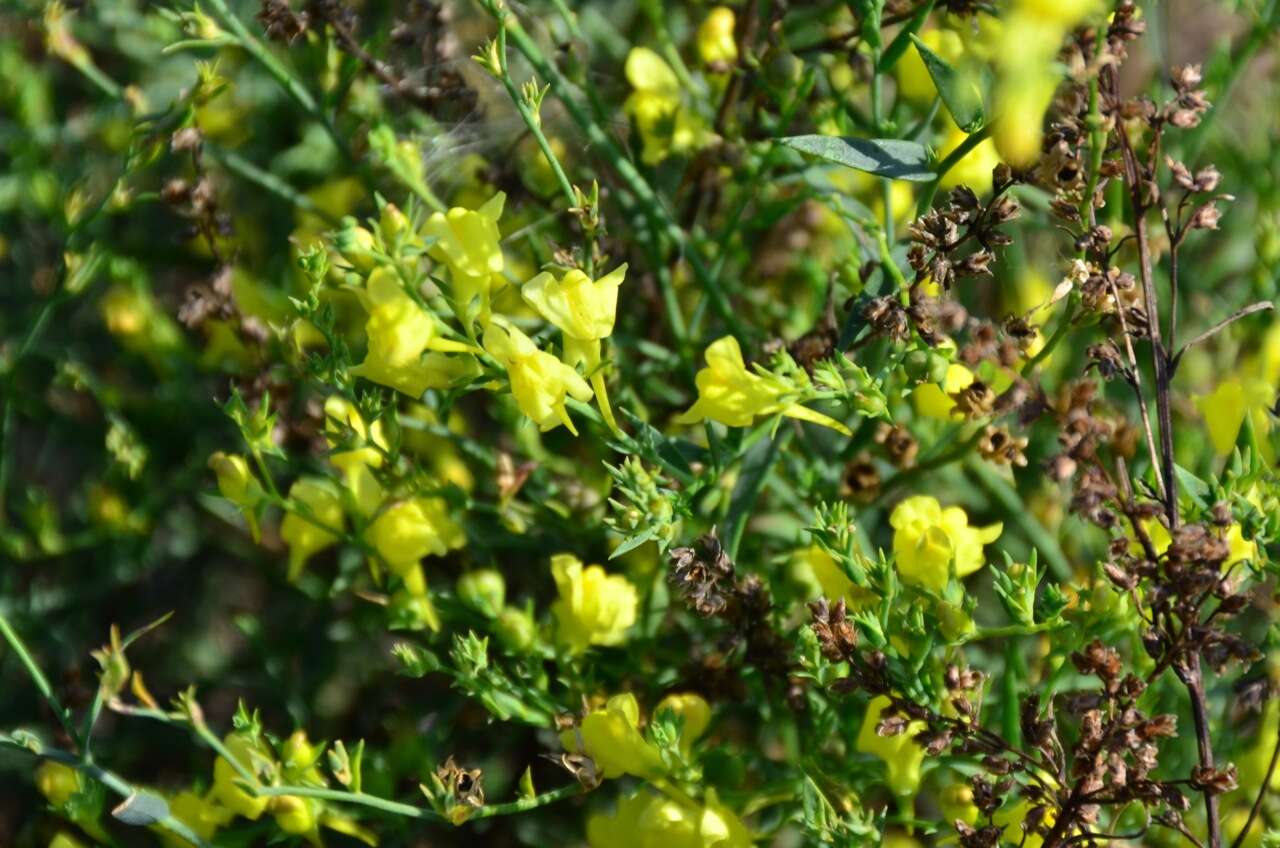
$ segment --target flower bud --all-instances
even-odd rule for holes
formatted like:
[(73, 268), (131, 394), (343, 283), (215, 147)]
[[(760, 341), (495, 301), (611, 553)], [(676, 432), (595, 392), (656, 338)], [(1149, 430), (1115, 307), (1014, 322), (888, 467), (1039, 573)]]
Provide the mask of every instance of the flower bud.
[(37, 788), (50, 804), (56, 807), (64, 804), (81, 789), (80, 775), (75, 768), (52, 760), (46, 760), (39, 765), (35, 772), (35, 783)]
[(338, 230), (334, 237), (335, 248), (348, 263), (359, 272), (367, 274), (376, 266), (377, 262), (374, 252), (376, 245), (373, 233), (355, 223), (353, 218), (344, 219), (342, 230)]
[(295, 834), (303, 834), (312, 831), (315, 827), (315, 818), (310, 804), (307, 800), (297, 796), (280, 796), (272, 800), (271, 811), (277, 824), (284, 833)]
[(516, 654), (527, 654), (535, 647), (537, 640), (537, 625), (528, 611), (513, 607), (505, 607), (497, 616), (493, 624), (494, 634), (505, 649)]
[(504, 579), (501, 573), (493, 569), (481, 569), (465, 573), (458, 579), (456, 589), (460, 600), (476, 611), (488, 617), (496, 617), (504, 605), (506, 588)]
[(726, 6), (718, 6), (710, 10), (697, 32), (697, 45), (700, 58), (706, 65), (729, 65), (736, 61), (739, 52), (733, 35), (736, 21), (734, 12)]

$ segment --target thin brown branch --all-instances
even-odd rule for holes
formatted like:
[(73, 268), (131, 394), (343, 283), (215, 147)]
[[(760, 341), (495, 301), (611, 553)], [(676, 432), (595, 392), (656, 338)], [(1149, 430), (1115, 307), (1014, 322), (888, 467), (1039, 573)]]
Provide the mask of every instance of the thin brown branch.
[(1242, 308), (1198, 335), (1182, 346), (1173, 359), (1173, 367), (1176, 368), (1182, 357), (1190, 348), (1199, 343), (1207, 340), (1234, 322), (1257, 312), (1273, 309), (1275, 305), (1269, 301), (1259, 301)]

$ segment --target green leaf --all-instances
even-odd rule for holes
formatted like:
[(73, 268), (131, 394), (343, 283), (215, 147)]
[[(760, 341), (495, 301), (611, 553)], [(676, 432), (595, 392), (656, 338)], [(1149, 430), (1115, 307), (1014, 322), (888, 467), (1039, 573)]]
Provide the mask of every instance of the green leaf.
[(919, 143), (894, 139), (866, 139), (817, 135), (803, 135), (778, 139), (782, 143), (799, 151), (820, 157), (829, 161), (886, 178), (925, 182), (935, 178), (927, 148)]
[(956, 70), (952, 65), (928, 48), (920, 38), (912, 33), (911, 38), (925, 65), (943, 102), (957, 125), (968, 134), (976, 130), (984, 123), (984, 113), (981, 92), (970, 78)]
[(170, 812), (167, 802), (159, 796), (149, 793), (136, 791), (112, 810), (112, 816), (125, 824), (133, 826), (148, 826), (169, 818)]

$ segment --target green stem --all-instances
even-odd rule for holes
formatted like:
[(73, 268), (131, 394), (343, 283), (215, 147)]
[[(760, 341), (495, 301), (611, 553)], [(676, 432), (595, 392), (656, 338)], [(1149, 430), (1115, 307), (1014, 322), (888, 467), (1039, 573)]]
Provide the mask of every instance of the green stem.
[(984, 126), (968, 136), (937, 165), (937, 177), (927, 184), (916, 209), (917, 216), (927, 213), (931, 207), (942, 180), (948, 172), (979, 144), (988, 138), (990, 133), (990, 126)]
[(280, 198), (293, 206), (320, 217), (331, 225), (338, 225), (338, 220), (319, 208), (311, 199), (280, 178), (262, 169), (236, 152), (219, 147), (206, 141), (203, 149), (230, 171)]
[[(678, 252), (689, 264), (694, 276), (710, 298), (712, 306), (733, 334), (742, 338), (749, 337), (746, 328), (734, 311), (718, 279), (711, 274), (688, 234), (679, 226), (648, 183), (614, 141), (593, 119), (571, 94), (569, 82), (544, 55), (519, 23), (507, 22), (507, 37), (532, 66), (536, 74), (549, 83), (552, 92), (564, 106), (570, 117), (586, 136), (592, 149), (604, 157), (639, 202), (643, 212), (655, 229), (674, 244)], [(496, 16), (501, 14), (489, 0), (485, 7)]]
[(77, 744), (81, 744), (79, 733), (73, 725), (71, 715), (61, 703), (43, 672), (26, 647), (18, 633), (13, 629), (4, 615), (0, 612), (0, 633), (24, 666), (37, 690), (45, 700), (70, 738)]
[[(263, 797), (295, 796), (362, 806), (404, 817), (426, 820), (443, 820), (444, 816), (430, 808), (404, 803), (367, 794), (319, 787), (297, 786), (256, 786), (248, 784), (245, 789)], [(467, 821), (515, 814), (548, 805), (563, 799), (582, 794), (585, 790), (580, 784), (574, 783), (533, 797), (500, 804), (488, 805), (478, 808), (467, 817)]]
[(576, 206), (576, 196), (567, 176), (541, 128), (540, 117), (532, 112), (528, 104), (517, 89), (508, 71), (506, 56), (506, 29), (505, 18), (499, 21), (498, 38), (498, 53), (501, 74), (500, 79), (527, 127), (534, 137), (540, 149), (553, 171), (562, 192), (570, 208)]

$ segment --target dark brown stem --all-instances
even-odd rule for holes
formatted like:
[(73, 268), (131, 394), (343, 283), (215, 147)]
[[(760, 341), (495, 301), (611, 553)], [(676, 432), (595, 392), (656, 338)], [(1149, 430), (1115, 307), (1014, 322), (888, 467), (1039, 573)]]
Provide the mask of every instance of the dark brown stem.
[[(1209, 722), (1203, 684), (1203, 678), (1198, 654), (1192, 653), (1188, 658), (1186, 667), (1175, 664), (1175, 671), (1186, 687), (1190, 694), (1200, 762), (1201, 766), (1210, 769), (1214, 768), (1214, 758), (1209, 728)], [(1209, 845), (1213, 848), (1222, 848), (1222, 837), (1217, 795), (1207, 788), (1203, 791), (1209, 832)]]

